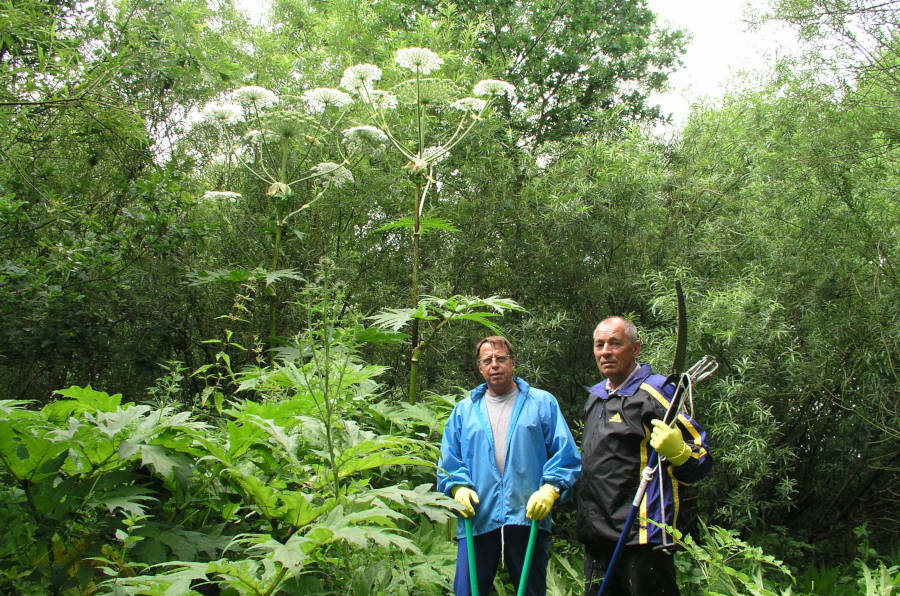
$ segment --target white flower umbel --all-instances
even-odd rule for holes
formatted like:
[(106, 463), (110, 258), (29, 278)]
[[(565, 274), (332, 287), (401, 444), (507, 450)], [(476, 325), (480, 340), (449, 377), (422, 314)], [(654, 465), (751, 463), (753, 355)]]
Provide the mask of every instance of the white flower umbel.
[(443, 60), (436, 53), (429, 49), (425, 48), (414, 48), (399, 49), (397, 52), (395, 60), (398, 65), (423, 75), (427, 75), (436, 70), (443, 64)]
[(356, 64), (345, 69), (339, 86), (353, 93), (371, 92), (375, 82), (381, 79), (382, 73), (381, 69), (375, 65), (367, 64)]
[(242, 118), (242, 112), (241, 107), (233, 103), (217, 102), (209, 102), (203, 109), (201, 113), (201, 119), (207, 123), (224, 125), (240, 121)]
[(213, 190), (204, 192), (202, 199), (205, 200), (220, 201), (222, 200), (230, 202), (234, 202), (243, 195), (239, 193), (230, 191), (211, 191)]
[(514, 98), (515, 88), (512, 84), (504, 81), (492, 79), (487, 79), (479, 82), (473, 87), (473, 94), (480, 97), (505, 95), (511, 100)]
[(278, 99), (274, 92), (259, 86), (246, 86), (233, 91), (231, 96), (234, 101), (244, 106), (254, 106), (258, 108), (267, 107), (277, 102)]
[(265, 128), (263, 132), (264, 138), (273, 142), (286, 141), (291, 141), (302, 138), (305, 134), (305, 130), (308, 123), (308, 116), (298, 112), (288, 112), (276, 111), (265, 115), (264, 120)]
[(328, 107), (344, 107), (352, 103), (352, 99), (348, 94), (336, 89), (330, 88), (316, 88), (307, 91), (302, 94), (302, 99), (306, 102), (308, 109), (311, 113), (317, 114), (321, 113)]
[(365, 152), (377, 154), (384, 150), (388, 142), (388, 137), (383, 131), (373, 126), (366, 125), (362, 125), (343, 130), (342, 133), (346, 141), (351, 152)]
[(397, 108), (398, 100), (396, 96), (387, 92), (379, 90), (373, 90), (361, 98), (374, 108), (380, 110), (392, 110)]
[(477, 114), (481, 112), (487, 104), (487, 100), (471, 97), (463, 97), (451, 103), (450, 107), (454, 108), (461, 111), (474, 113)]
[(323, 185), (331, 187), (338, 188), (354, 181), (352, 174), (347, 168), (342, 165), (331, 162), (322, 162), (312, 168), (316, 181)]

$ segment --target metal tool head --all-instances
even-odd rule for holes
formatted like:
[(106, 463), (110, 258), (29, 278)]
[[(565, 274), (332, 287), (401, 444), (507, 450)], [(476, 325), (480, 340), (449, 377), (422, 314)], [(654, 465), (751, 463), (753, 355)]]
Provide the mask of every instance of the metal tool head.
[(690, 377), (692, 382), (695, 383), (699, 382), (707, 378), (717, 370), (719, 366), (717, 362), (708, 355), (705, 355), (689, 369), (687, 373)]
[(670, 426), (674, 424), (678, 413), (683, 409), (685, 400), (689, 401), (692, 416), (693, 403), (692, 389), (693, 385), (705, 379), (715, 372), (718, 368), (718, 364), (711, 356), (705, 355), (699, 360), (687, 371), (679, 375), (674, 394), (664, 417), (664, 422)]

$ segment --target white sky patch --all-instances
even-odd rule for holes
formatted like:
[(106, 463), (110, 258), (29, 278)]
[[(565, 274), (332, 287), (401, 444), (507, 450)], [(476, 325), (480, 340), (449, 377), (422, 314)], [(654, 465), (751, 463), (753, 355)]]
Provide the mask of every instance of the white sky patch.
[(271, 6), (270, 0), (234, 0), (234, 6), (241, 10), (247, 15), (250, 22), (256, 25), (262, 26), (266, 23)]
[(751, 32), (743, 19), (746, 10), (763, 10), (769, 5), (766, 0), (647, 0), (648, 7), (655, 12), (661, 25), (678, 27), (689, 31), (692, 36), (683, 59), (684, 67), (669, 78), (671, 91), (653, 96), (666, 113), (672, 113), (674, 125), (679, 128), (685, 122), (692, 104), (705, 98), (716, 99), (723, 97), (735, 77), (743, 72), (760, 75), (770, 72), (778, 57), (795, 53), (799, 47), (794, 33), (786, 28), (773, 23)]

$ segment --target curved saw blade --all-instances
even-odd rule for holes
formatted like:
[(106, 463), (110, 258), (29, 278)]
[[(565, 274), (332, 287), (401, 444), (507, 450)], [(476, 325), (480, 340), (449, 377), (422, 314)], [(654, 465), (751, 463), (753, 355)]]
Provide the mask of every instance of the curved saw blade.
[(672, 373), (677, 374), (683, 372), (686, 358), (687, 328), (687, 320), (685, 300), (680, 281), (676, 279), (675, 284), (678, 318), (676, 344)]

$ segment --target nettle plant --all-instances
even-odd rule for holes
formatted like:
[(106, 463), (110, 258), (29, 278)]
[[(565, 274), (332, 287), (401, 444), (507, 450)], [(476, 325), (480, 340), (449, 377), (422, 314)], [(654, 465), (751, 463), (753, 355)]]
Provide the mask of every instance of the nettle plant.
[[(416, 403), (419, 391), (418, 372), (420, 357), (440, 329), (453, 320), (470, 320), (485, 326), (495, 333), (500, 331), (489, 319), (508, 310), (522, 310), (514, 301), (493, 296), (488, 298), (454, 296), (446, 299), (420, 295), (420, 239), (426, 231), (436, 229), (452, 232), (457, 231), (449, 221), (424, 216), (427, 198), (441, 187), (437, 178), (438, 167), (483, 118), (493, 102), (513, 100), (515, 89), (510, 83), (487, 78), (474, 85), (471, 96), (454, 97), (458, 88), (452, 81), (430, 76), (441, 68), (444, 60), (428, 48), (407, 48), (397, 51), (395, 63), (413, 75), (385, 90), (375, 88), (383, 74), (380, 68), (371, 64), (358, 64), (345, 69), (340, 85), (361, 100), (375, 126), (364, 125), (344, 132), (364, 130), (374, 138), (385, 138), (391, 149), (399, 153), (406, 163), (402, 166), (413, 186), (412, 213), (378, 230), (407, 229), (411, 236), (411, 295), (409, 308), (389, 309), (373, 317), (378, 326), (396, 332), (409, 324), (411, 345), (409, 391), (409, 402)], [(398, 138), (399, 123), (410, 125), (403, 130), (412, 130), (412, 139)], [(429, 324), (428, 336), (420, 335), (421, 321)], [(407, 113), (397, 114), (404, 107)]]

